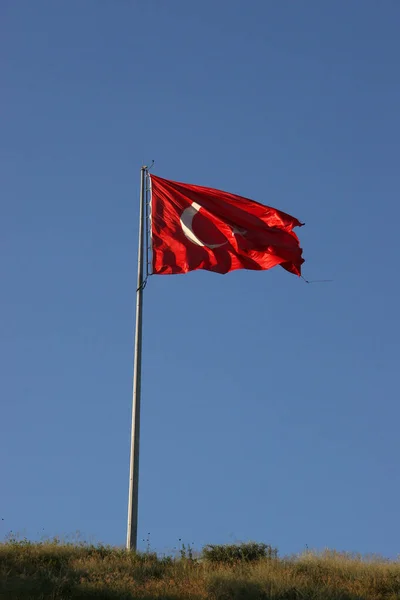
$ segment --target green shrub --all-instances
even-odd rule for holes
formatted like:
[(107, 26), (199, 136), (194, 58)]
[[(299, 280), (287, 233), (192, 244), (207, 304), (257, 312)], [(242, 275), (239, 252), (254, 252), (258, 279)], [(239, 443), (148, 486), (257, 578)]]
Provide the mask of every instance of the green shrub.
[(276, 559), (278, 555), (277, 549), (269, 545), (263, 543), (250, 542), (246, 543), (229, 545), (208, 545), (203, 548), (202, 554), (202, 558), (207, 561), (217, 563), (253, 562), (263, 559)]

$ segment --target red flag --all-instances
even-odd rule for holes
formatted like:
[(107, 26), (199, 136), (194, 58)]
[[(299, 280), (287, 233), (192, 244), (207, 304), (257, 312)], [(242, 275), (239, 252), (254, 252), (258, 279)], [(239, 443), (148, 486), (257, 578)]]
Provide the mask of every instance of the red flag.
[(151, 175), (151, 231), (154, 274), (177, 274), (199, 269), (203, 269), (223, 274), (238, 269), (266, 270), (278, 265), (297, 275), (301, 275), (302, 253), (297, 235), (293, 232), (293, 228), (302, 225), (296, 218), (275, 209), (236, 195), (210, 188), (170, 181)]

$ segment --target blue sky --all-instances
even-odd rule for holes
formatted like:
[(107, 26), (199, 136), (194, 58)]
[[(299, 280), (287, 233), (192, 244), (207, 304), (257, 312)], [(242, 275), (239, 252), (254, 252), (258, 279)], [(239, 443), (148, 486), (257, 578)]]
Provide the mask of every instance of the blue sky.
[(400, 491), (398, 373), (400, 325), (398, 263), (400, 91), (399, 3), (364, 0), (319, 2), (222, 1), (35, 0), (1, 2), (3, 110), (1, 145), (1, 390), (0, 449), (1, 463), (0, 538), (12, 530), (36, 539), (42, 535), (70, 535), (79, 530), (84, 539), (124, 545), (127, 507), (139, 184), (141, 164), (156, 159), (155, 173), (162, 177), (224, 189), (275, 206), (307, 223), (299, 232), (305, 256), (304, 274), (307, 279), (333, 279), (333, 283), (308, 285), (279, 268), (263, 273), (241, 271), (222, 276), (204, 272), (151, 278), (145, 292), (140, 503), (140, 537), (162, 552), (177, 547), (179, 538), (195, 545), (253, 539), (276, 545), (282, 554), (323, 547), (394, 555), (399, 552), (398, 508)]

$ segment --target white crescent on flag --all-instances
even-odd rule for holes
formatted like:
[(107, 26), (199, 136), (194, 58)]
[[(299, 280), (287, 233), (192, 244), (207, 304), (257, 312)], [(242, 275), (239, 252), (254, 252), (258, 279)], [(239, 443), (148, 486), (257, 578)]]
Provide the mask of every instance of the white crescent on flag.
[(193, 230), (193, 219), (196, 214), (200, 210), (201, 206), (195, 202), (193, 202), (192, 205), (184, 210), (180, 218), (180, 222), (183, 232), (187, 238), (193, 243), (199, 246), (206, 247), (212, 249), (220, 247), (228, 243), (227, 241), (222, 243), (216, 244), (207, 244), (200, 240), (199, 236), (196, 236)]

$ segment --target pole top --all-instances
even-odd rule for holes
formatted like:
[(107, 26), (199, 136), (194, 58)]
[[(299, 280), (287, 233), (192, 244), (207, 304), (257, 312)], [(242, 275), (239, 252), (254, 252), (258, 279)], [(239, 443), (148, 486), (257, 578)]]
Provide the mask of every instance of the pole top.
[(143, 165), (141, 168), (142, 171), (146, 171), (151, 170), (153, 166), (155, 163), (155, 162), (153, 159), (152, 162), (150, 166), (150, 167), (146, 165)]

